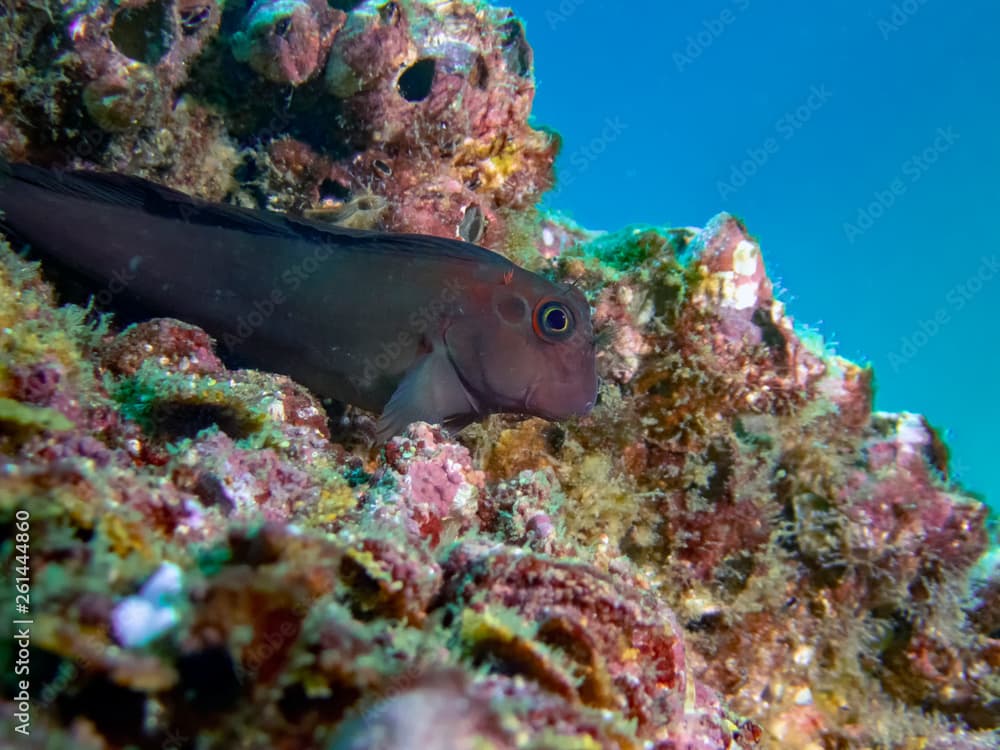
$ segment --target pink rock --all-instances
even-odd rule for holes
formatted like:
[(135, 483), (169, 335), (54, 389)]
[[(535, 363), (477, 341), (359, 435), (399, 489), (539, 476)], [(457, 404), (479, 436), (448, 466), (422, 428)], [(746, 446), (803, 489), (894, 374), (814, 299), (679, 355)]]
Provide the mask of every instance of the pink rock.
[(461, 532), (470, 528), (476, 518), (478, 501), (485, 484), (484, 472), (474, 468), (468, 449), (443, 438), (441, 431), (424, 423), (416, 423), (402, 436), (394, 438), (386, 447), (386, 469), (376, 487), (366, 493), (365, 501), (371, 512), (385, 523), (392, 519), (418, 538), (425, 538), (435, 545), (445, 527)]

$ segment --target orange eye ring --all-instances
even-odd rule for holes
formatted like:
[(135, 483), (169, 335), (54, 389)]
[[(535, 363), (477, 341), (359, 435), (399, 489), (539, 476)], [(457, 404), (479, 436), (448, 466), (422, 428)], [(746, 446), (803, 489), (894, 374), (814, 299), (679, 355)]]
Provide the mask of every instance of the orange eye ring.
[(541, 338), (548, 341), (563, 341), (571, 335), (575, 327), (575, 320), (569, 307), (556, 299), (543, 299), (536, 305), (532, 320), (533, 328), (536, 334)]

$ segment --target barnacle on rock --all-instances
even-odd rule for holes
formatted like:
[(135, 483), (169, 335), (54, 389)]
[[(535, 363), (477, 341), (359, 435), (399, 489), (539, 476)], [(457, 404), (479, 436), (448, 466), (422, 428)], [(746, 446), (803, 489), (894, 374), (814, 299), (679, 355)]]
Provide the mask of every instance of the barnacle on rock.
[(316, 75), (324, 64), (334, 37), (345, 21), (344, 13), (331, 7), (323, 0), (256, 0), (247, 13), (240, 31), (234, 34), (231, 41), (233, 54), (236, 59), (248, 64), (261, 75), (273, 82), (300, 85)]

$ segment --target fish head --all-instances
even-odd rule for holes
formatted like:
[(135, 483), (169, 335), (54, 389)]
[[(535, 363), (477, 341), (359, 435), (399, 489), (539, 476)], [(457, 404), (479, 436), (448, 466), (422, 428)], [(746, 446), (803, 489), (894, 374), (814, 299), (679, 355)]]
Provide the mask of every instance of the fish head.
[(588, 413), (596, 401), (597, 385), (595, 336), (588, 301), (580, 290), (570, 286), (556, 284), (516, 267), (499, 283), (487, 286), (476, 305), (450, 322), (444, 337), (449, 356), (463, 384), (483, 412), (518, 412), (555, 420)]

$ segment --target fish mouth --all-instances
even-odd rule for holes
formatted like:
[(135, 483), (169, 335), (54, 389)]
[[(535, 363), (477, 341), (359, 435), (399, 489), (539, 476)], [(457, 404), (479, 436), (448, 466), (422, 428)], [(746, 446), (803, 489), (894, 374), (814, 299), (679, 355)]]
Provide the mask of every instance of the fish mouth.
[(548, 410), (537, 406), (534, 402), (541, 379), (536, 379), (528, 388), (525, 394), (522, 404), (525, 413), (541, 417), (550, 420), (557, 420), (562, 418), (566, 415), (555, 415)]
[[(522, 404), (525, 413), (540, 417), (552, 421), (558, 421), (577, 416), (584, 416), (590, 412), (596, 402), (596, 395), (580, 406), (576, 406), (556, 412), (539, 406), (535, 402), (541, 380), (539, 379), (532, 383), (526, 391)], [(574, 399), (567, 399), (574, 402)]]

